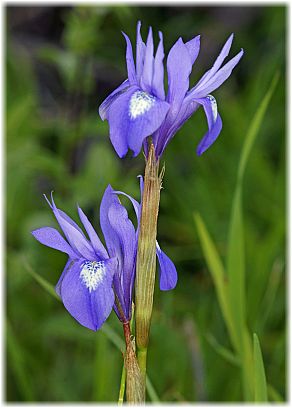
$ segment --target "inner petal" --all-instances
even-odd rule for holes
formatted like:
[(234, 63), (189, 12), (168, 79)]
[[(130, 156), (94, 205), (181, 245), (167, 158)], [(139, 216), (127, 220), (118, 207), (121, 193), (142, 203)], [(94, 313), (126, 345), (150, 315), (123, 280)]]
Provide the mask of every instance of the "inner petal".
[(151, 108), (155, 103), (155, 97), (143, 91), (136, 91), (132, 96), (130, 100), (129, 107), (129, 115), (131, 119), (135, 119), (151, 109)]
[(104, 277), (106, 271), (105, 264), (103, 261), (86, 261), (82, 266), (82, 268), (79, 276), (82, 282), (86, 287), (89, 291), (91, 294), (91, 292), (96, 290), (102, 281)]

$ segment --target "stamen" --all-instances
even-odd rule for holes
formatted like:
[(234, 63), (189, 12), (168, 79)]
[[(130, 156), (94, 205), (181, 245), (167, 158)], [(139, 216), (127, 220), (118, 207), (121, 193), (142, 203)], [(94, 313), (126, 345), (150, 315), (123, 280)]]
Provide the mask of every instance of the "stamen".
[(91, 294), (91, 290), (96, 290), (102, 280), (106, 270), (105, 267), (105, 263), (102, 261), (86, 261), (83, 265), (82, 269), (80, 273), (80, 278)]
[(145, 112), (149, 111), (155, 102), (155, 97), (143, 91), (136, 91), (132, 96), (130, 100), (129, 109), (129, 115), (131, 119), (135, 119), (139, 116), (143, 115)]
[(207, 95), (207, 97), (211, 103), (211, 107), (213, 116), (213, 120), (216, 121), (218, 112), (217, 109), (217, 103), (215, 98), (211, 95)]

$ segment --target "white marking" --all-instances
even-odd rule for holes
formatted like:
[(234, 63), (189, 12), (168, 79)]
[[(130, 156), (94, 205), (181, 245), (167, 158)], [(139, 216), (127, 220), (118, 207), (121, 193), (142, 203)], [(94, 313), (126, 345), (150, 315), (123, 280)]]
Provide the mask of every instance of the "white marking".
[(211, 103), (211, 107), (213, 116), (214, 123), (216, 121), (218, 113), (217, 107), (217, 103), (215, 98), (211, 95), (207, 95), (207, 97)]
[(136, 91), (132, 96), (130, 100), (129, 109), (129, 115), (131, 119), (135, 119), (139, 116), (143, 115), (145, 112), (149, 111), (154, 104), (155, 102), (155, 97), (143, 91)]
[(103, 279), (103, 277), (106, 271), (105, 267), (105, 263), (102, 261), (96, 262), (98, 261), (86, 261), (83, 265), (82, 269), (80, 273), (80, 278), (89, 291), (90, 292), (96, 290), (99, 285)]

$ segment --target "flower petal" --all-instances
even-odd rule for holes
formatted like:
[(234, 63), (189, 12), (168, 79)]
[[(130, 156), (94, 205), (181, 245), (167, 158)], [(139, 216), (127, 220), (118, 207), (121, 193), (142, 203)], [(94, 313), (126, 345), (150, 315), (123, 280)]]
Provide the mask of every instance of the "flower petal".
[(108, 255), (106, 250), (104, 247), (92, 225), (89, 221), (87, 217), (79, 206), (78, 207), (78, 211), (81, 222), (82, 222), (91, 242), (92, 245), (98, 257), (102, 258), (103, 259), (107, 259)]
[(126, 46), (127, 44), (126, 51), (126, 59), (127, 65), (128, 77), (130, 85), (137, 85), (137, 80), (135, 66), (133, 56), (132, 46), (129, 38), (123, 31), (122, 33), (126, 41)]
[(190, 54), (186, 46), (183, 42), (180, 37), (170, 50), (167, 60), (168, 82), (169, 86), (167, 98), (167, 101), (171, 103), (171, 108), (169, 113), (174, 116), (179, 110), (189, 86), (189, 76), (191, 72), (192, 68), (192, 63), (191, 59)]
[(118, 98), (110, 105), (108, 117), (110, 128), (110, 135), (111, 141), (118, 155), (122, 158), (127, 152), (128, 148), (132, 149), (136, 157), (139, 153), (144, 139), (152, 134), (162, 123), (169, 109), (169, 104), (143, 91), (136, 87), (130, 87), (132, 88)]
[(130, 85), (128, 79), (127, 79), (113, 91), (102, 103), (99, 108), (99, 114), (102, 120), (108, 119), (108, 110), (111, 104), (121, 93), (125, 92)]
[(57, 230), (53, 228), (49, 227), (43, 227), (32, 231), (32, 235), (42, 244), (47, 246), (65, 253), (72, 259), (74, 259), (78, 258), (78, 256)]
[(119, 204), (119, 200), (110, 184), (109, 184), (106, 189), (103, 196), (100, 206), (100, 223), (110, 257), (118, 256), (118, 258), (122, 256), (119, 250), (119, 241), (116, 233), (112, 227), (109, 221), (108, 215), (110, 206), (115, 203)]
[(78, 261), (70, 268), (69, 268), (62, 280), (60, 287), (60, 293), (64, 306), (75, 319), (82, 325), (90, 329), (95, 331), (99, 329), (109, 315), (112, 309), (114, 301), (114, 294), (111, 285), (112, 285), (113, 271), (110, 264), (106, 264), (102, 275), (96, 288), (90, 291), (84, 282), (84, 278), (82, 274), (84, 266), (84, 261)]
[(74, 265), (74, 261), (70, 259), (69, 259), (66, 264), (62, 273), (55, 287), (55, 291), (60, 298), (61, 296), (61, 291), (60, 293), (61, 287), (62, 282), (64, 278), (64, 277), (69, 270)]
[(159, 246), (158, 242), (156, 242), (156, 252), (158, 259), (160, 267), (160, 289), (163, 290), (170, 290), (174, 288), (176, 286), (178, 278), (177, 273), (175, 266), (168, 256), (163, 252)]
[(221, 131), (222, 127), (222, 121), (220, 116), (217, 110), (217, 104), (215, 99), (212, 95), (208, 95), (206, 98), (196, 99), (196, 102), (204, 106), (203, 107), (207, 118), (208, 126), (209, 130), (208, 131), (200, 142), (197, 148), (197, 154), (200, 155), (206, 151), (215, 141), (219, 135)]
[(55, 216), (67, 239), (70, 245), (76, 253), (88, 260), (94, 260), (96, 257), (93, 249), (86, 239), (84, 234), (75, 222), (65, 213), (57, 208), (52, 197), (52, 203), (51, 207)]
[(165, 101), (164, 79), (164, 68), (163, 61), (164, 57), (163, 40), (163, 36), (161, 32), (159, 32), (160, 41), (158, 46), (154, 60), (154, 72), (152, 84), (152, 93), (160, 99)]
[(227, 63), (208, 81), (203, 88), (198, 91), (197, 89), (193, 95), (195, 97), (202, 97), (217, 89), (222, 83), (226, 81), (231, 74), (233, 69), (238, 63), (243, 55), (244, 51), (242, 50)]
[(145, 56), (142, 75), (141, 80), (141, 87), (148, 92), (151, 93), (152, 82), (153, 74), (154, 63), (153, 52), (154, 51), (153, 40), (152, 28), (150, 26), (149, 30), (146, 45)]
[(136, 250), (137, 246), (136, 231), (131, 221), (129, 220), (127, 210), (119, 203), (113, 203), (109, 209), (108, 216), (110, 224), (118, 236), (122, 255), (122, 265), (120, 265), (122, 272), (120, 278), (125, 304), (125, 311), (126, 318), (130, 319), (132, 300), (132, 290), (135, 272)]
[(136, 50), (136, 72), (137, 78), (140, 84), (140, 81), (143, 69), (144, 61), (145, 56), (146, 46), (141, 37), (141, 32), (140, 34), (141, 26), (141, 21), (138, 21), (137, 26), (137, 31)]
[(204, 86), (211, 77), (216, 74), (217, 71), (219, 70), (225, 59), (228, 55), (233, 41), (234, 35), (235, 34), (231, 34), (227, 40), (215, 61), (211, 69), (208, 70), (198, 82), (194, 88), (198, 90), (203, 88)]
[(196, 60), (200, 50), (200, 35), (197, 36), (191, 40), (185, 43), (185, 45), (189, 53), (191, 59), (192, 65), (193, 65)]

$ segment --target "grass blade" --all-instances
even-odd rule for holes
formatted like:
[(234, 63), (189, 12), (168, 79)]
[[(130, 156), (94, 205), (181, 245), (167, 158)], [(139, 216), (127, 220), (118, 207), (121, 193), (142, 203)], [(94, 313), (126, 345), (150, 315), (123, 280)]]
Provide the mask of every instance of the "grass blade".
[(268, 401), (267, 396), (267, 386), (264, 365), (261, 350), (259, 341), (257, 336), (254, 332), (253, 338), (254, 352), (254, 381), (255, 379), (254, 386), (254, 401), (257, 402), (266, 402)]
[(25, 258), (23, 260), (23, 264), (28, 273), (32, 276), (37, 283), (48, 293), (52, 296), (59, 301), (61, 301), (61, 300), (57, 294), (56, 294), (54, 286), (44, 278), (35, 272), (31, 266), (29, 264)]
[(240, 366), (240, 361), (238, 357), (228, 349), (221, 345), (211, 333), (208, 333), (205, 337), (208, 342), (211, 346), (217, 353), (219, 355), (234, 366)]
[(235, 327), (233, 323), (228, 302), (227, 283), (225, 272), (222, 262), (215, 246), (200, 215), (197, 212), (194, 216), (199, 238), (207, 265), (210, 272), (215, 285), (216, 291), (222, 314), (228, 329), (231, 340), (234, 346), (236, 343), (236, 334)]
[(12, 369), (15, 377), (15, 380), (18, 386), (20, 394), (21, 394), (24, 402), (32, 401), (36, 400), (34, 398), (33, 388), (29, 380), (30, 376), (26, 372), (24, 357), (24, 350), (22, 350), (14, 333), (9, 321), (7, 321), (6, 326), (6, 337), (9, 360), (11, 369)]
[(241, 155), (238, 170), (238, 179), (241, 183), (245, 170), (250, 153), (255, 140), (261, 125), (268, 106), (274, 91), (279, 80), (280, 76), (279, 72), (276, 72), (271, 82), (270, 88), (264, 97), (252, 120), (246, 136)]

